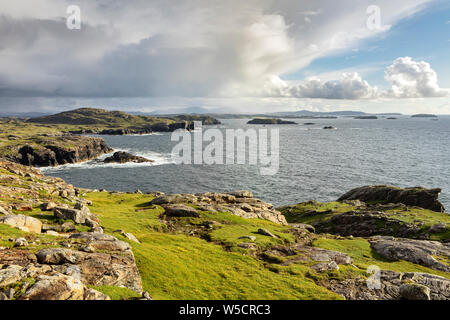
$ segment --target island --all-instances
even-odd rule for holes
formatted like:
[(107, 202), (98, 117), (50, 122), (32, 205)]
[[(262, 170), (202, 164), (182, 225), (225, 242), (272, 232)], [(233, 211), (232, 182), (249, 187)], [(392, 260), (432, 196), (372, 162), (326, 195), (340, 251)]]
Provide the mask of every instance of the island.
[(247, 124), (269, 125), (284, 125), (297, 124), (296, 122), (283, 120), (282, 119), (272, 118), (256, 118), (247, 122)]
[(412, 115), (411, 118), (436, 118), (439, 116), (432, 114), (414, 114), (416, 115)]
[(377, 116), (373, 116), (372, 114), (372, 116), (368, 115), (369, 116), (357, 116), (353, 118), (356, 119), (371, 120), (375, 120), (379, 118)]

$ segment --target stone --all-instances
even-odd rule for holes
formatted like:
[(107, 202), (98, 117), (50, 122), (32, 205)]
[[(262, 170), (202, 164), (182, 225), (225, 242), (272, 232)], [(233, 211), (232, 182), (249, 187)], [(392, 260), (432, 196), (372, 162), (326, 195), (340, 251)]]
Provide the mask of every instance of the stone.
[(11, 214), (7, 209), (0, 205), (0, 215), (9, 215)]
[(444, 212), (446, 208), (437, 200), (442, 189), (428, 189), (420, 187), (408, 188), (401, 188), (384, 185), (379, 185), (377, 186), (366, 186), (353, 189), (348, 192), (339, 198), (338, 201), (351, 200), (358, 200), (366, 202), (377, 202), (400, 203), (409, 206), (415, 206), (438, 212)]
[(83, 206), (82, 209), (77, 209), (58, 207), (54, 208), (53, 212), (55, 217), (58, 218), (66, 220), (73, 220), (75, 223), (80, 224), (85, 224), (90, 222), (94, 217), (86, 206)]
[(20, 266), (14, 265), (10, 265), (5, 268), (1, 269), (0, 270), (0, 288), (10, 285), (20, 280), (21, 278), (21, 270), (24, 269)]
[(123, 233), (124, 236), (128, 239), (137, 243), (141, 243), (140, 242), (132, 233)]
[(261, 229), (258, 229), (257, 233), (274, 238), (278, 238), (279, 237), (275, 235), (269, 231), (263, 228), (259, 228)]
[(400, 286), (399, 290), (401, 298), (408, 300), (431, 300), (430, 293), (430, 289), (427, 287), (423, 285), (415, 283), (408, 283)]
[(450, 243), (441, 243), (437, 241), (416, 240), (410, 239), (395, 239), (395, 240), (379, 238), (375, 238), (370, 241), (372, 249), (379, 254), (387, 258), (395, 261), (398, 260), (404, 260), (433, 269), (446, 272), (450, 272), (450, 266), (436, 259), (435, 256), (442, 257), (445, 261), (450, 258)]
[(58, 265), (67, 263), (72, 264), (77, 264), (81, 262), (85, 256), (82, 252), (72, 250), (63, 248), (46, 248), (48, 249), (43, 249), (37, 252), (36, 255), (39, 263), (43, 264)]
[(440, 222), (430, 227), (429, 232), (434, 233), (438, 233), (445, 232), (447, 229), (447, 227), (445, 223)]
[(172, 217), (199, 217), (200, 215), (197, 211), (197, 210), (189, 206), (182, 204), (178, 204), (176, 205), (167, 205), (163, 206), (166, 215)]
[(126, 152), (119, 151), (117, 152), (116, 152), (111, 156), (104, 159), (104, 163), (130, 163), (128, 162), (137, 163), (145, 163), (147, 162), (150, 163), (155, 161), (142, 157), (138, 156), (136, 156)]
[(307, 224), (297, 223), (290, 224), (290, 225), (295, 228), (300, 229), (306, 230), (312, 233), (315, 233), (315, 227), (311, 225)]
[(331, 262), (323, 262), (313, 265), (311, 268), (318, 272), (331, 271), (335, 271), (339, 270), (339, 268), (338, 264), (334, 261), (329, 261)]
[(26, 232), (30, 232), (39, 233), (41, 232), (42, 225), (41, 221), (35, 218), (23, 215), (17, 214), (19, 215), (9, 215), (1, 217), (0, 218), (0, 223), (6, 224), (20, 229)]
[(46, 234), (54, 236), (60, 236), (60, 234), (58, 232), (50, 230), (46, 231)]
[(15, 239), (14, 247), (21, 247), (28, 246), (28, 241), (24, 238), (20, 237), (22, 238), (19, 238)]
[(255, 241), (256, 239), (256, 237), (254, 236), (245, 235), (238, 238), (241, 239), (248, 239), (252, 241)]
[(230, 192), (229, 194), (237, 198), (253, 198), (253, 193), (247, 190), (240, 190), (238, 191)]
[(244, 243), (240, 243), (239, 242), (238, 247), (246, 249), (255, 250), (257, 249), (257, 247), (255, 243), (250, 243), (242, 242)]
[(144, 291), (143, 293), (142, 291), (142, 298), (143, 298), (147, 300), (152, 300), (152, 298), (148, 292)]
[(53, 202), (46, 202), (41, 205), (41, 210), (46, 211), (51, 211), (58, 206), (57, 205), (57, 204)]
[(96, 290), (89, 288), (84, 291), (84, 295), (83, 299), (86, 300), (111, 300), (111, 298), (105, 294), (102, 293)]
[(62, 275), (50, 275), (52, 276), (42, 275), (37, 278), (35, 283), (29, 288), (21, 298), (21, 300), (84, 300), (84, 295), (85, 287), (80, 280), (70, 276)]

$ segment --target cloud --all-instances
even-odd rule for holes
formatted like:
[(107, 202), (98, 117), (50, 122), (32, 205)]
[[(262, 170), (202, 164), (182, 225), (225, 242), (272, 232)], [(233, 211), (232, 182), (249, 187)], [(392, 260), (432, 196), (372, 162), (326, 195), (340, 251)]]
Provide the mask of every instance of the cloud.
[(391, 83), (392, 87), (389, 93), (390, 96), (401, 98), (436, 97), (446, 96), (447, 92), (443, 90), (439, 87), (436, 73), (427, 62), (423, 61), (416, 62), (410, 57), (400, 57), (395, 60), (392, 65), (385, 70), (385, 79)]
[[(259, 95), (286, 95), (286, 85), (280, 79), (283, 74), (295, 72), (318, 58), (353, 48), (362, 40), (375, 36), (380, 32), (366, 28), (366, 9), (373, 0), (347, 1), (318, 0), (313, 2), (281, 0), (188, 0), (133, 0), (124, 5), (112, 0), (80, 0), (76, 2), (81, 7), (82, 30), (67, 30), (65, 21), (67, 6), (74, 3), (70, 0), (15, 0), (0, 0), (0, 56), (0, 96), (5, 97), (73, 97), (78, 98), (111, 97), (239, 97)], [(375, 93), (360, 76), (352, 74), (336, 81), (320, 84), (314, 80), (301, 89), (303, 95), (315, 96), (336, 97), (348, 98), (369, 97)], [(379, 0), (384, 24), (390, 25), (422, 9), (431, 0)]]
[(370, 86), (368, 82), (362, 79), (360, 75), (356, 73), (344, 73), (341, 78), (337, 80), (324, 82), (318, 79), (310, 79), (300, 85), (291, 87), (288, 91), (291, 96), (301, 98), (339, 99), (347, 99), (351, 100), (356, 99), (367, 99), (376, 98), (378, 95), (378, 88)]
[(339, 79), (323, 81), (316, 77), (310, 78), (299, 84), (292, 85), (278, 78), (273, 78), (263, 86), (263, 92), (267, 95), (302, 98), (320, 99), (351, 100), (386, 98), (421, 98), (444, 97), (450, 93), (447, 89), (441, 89), (438, 84), (436, 72), (431, 68), (430, 64), (424, 61), (417, 62), (410, 57), (399, 57), (389, 66), (385, 70), (385, 79), (390, 83), (391, 87), (386, 90), (380, 89), (376, 86), (372, 86), (365, 80), (361, 76), (358, 72), (347, 72), (342, 74)]

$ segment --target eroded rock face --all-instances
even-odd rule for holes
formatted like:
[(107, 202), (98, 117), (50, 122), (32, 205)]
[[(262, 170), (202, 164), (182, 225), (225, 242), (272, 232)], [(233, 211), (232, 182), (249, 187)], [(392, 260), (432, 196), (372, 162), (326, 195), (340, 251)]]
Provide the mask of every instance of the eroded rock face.
[(441, 259), (446, 260), (450, 259), (450, 244), (447, 244), (435, 241), (416, 240), (408, 239), (397, 239), (378, 237), (377, 238), (370, 240), (371, 248), (381, 255), (392, 260), (403, 260), (424, 266), (429, 268), (446, 272), (450, 272), (450, 266), (449, 266), (434, 257), (441, 257)]
[(191, 204), (197, 206), (201, 211), (216, 212), (226, 212), (245, 218), (258, 218), (271, 221), (280, 224), (287, 225), (285, 217), (278, 211), (273, 208), (273, 205), (266, 203), (259, 199), (253, 198), (253, 194), (249, 191), (234, 191), (236, 192), (224, 193), (212, 193), (210, 192), (194, 194), (180, 194), (164, 195), (157, 197), (151, 201), (151, 204), (163, 206), (165, 208), (173, 208), (174, 205), (182, 205)]
[(356, 188), (348, 192), (339, 198), (338, 201), (351, 200), (358, 200), (366, 202), (371, 201), (378, 201), (390, 203), (401, 203), (410, 206), (415, 206), (438, 212), (444, 212), (446, 208), (437, 200), (442, 189), (427, 189), (419, 187), (411, 188), (406, 188), (404, 189), (391, 186), (382, 185), (378, 186), (367, 186)]
[(113, 150), (108, 147), (103, 139), (94, 137), (70, 135), (60, 135), (62, 136), (50, 137), (42, 137), (36, 142), (40, 145), (39, 147), (27, 145), (20, 147), (16, 155), (10, 159), (23, 165), (34, 166), (54, 166), (71, 163), (75, 163), (88, 160), (93, 159), (105, 153), (109, 153)]
[(117, 152), (116, 152), (111, 156), (104, 159), (104, 163), (128, 163), (130, 162), (135, 163), (139, 163), (154, 162), (154, 161), (143, 157), (137, 156), (131, 154), (126, 152), (119, 151)]
[(420, 299), (443, 300), (450, 300), (450, 280), (446, 278), (435, 275), (424, 273), (403, 273), (387, 270), (381, 270), (378, 275), (378, 286), (373, 286), (369, 288), (366, 279), (361, 278), (341, 280), (331, 280), (327, 287), (332, 291), (342, 295), (347, 299), (352, 300), (389, 300), (412, 299), (416, 300)]

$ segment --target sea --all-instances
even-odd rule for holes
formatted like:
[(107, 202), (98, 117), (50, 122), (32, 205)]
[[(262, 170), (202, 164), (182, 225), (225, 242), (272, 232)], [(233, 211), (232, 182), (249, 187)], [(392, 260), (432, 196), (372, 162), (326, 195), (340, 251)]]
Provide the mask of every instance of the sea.
[[(446, 208), (450, 208), (450, 116), (439, 116), (438, 121), (427, 118), (412, 118), (408, 116), (399, 116), (395, 120), (382, 117), (375, 119), (356, 119), (349, 117), (340, 117), (336, 119), (286, 119), (298, 123), (294, 125), (248, 125), (249, 119), (220, 119), (222, 125), (202, 127), (202, 135), (209, 129), (219, 130), (225, 138), (227, 129), (239, 129), (255, 131), (267, 130), (270, 137), (274, 128), (279, 134), (279, 148), (271, 154), (279, 158), (278, 170), (273, 175), (262, 175), (260, 169), (265, 166), (261, 163), (227, 164), (179, 164), (172, 155), (172, 151), (182, 140), (174, 140), (171, 133), (158, 133), (145, 135), (101, 136), (115, 151), (124, 151), (151, 159), (153, 163), (104, 164), (100, 161), (108, 155), (104, 155), (98, 159), (82, 163), (65, 165), (53, 168), (41, 168), (45, 174), (60, 177), (78, 187), (130, 192), (138, 190), (145, 192), (161, 191), (167, 193), (227, 192), (237, 190), (250, 190), (257, 197), (276, 206), (288, 205), (310, 200), (332, 201), (353, 188), (368, 185), (386, 184), (401, 187), (411, 187), (442, 188), (440, 200)], [(236, 150), (247, 155), (261, 150), (250, 147), (247, 139), (244, 150)], [(268, 149), (277, 142), (275, 138), (268, 142)], [(194, 144), (192, 140), (191, 147), (195, 154)], [(204, 142), (202, 147), (207, 148), (208, 143)], [(333, 129), (322, 129), (331, 125)]]

